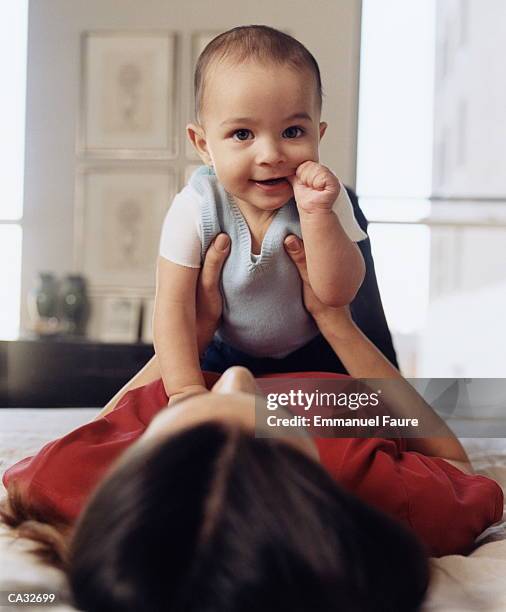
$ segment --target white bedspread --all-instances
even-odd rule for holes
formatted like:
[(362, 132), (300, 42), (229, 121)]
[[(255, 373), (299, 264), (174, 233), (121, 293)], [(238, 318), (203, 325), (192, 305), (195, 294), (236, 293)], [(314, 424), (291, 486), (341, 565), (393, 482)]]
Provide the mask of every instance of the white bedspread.
[[(506, 611), (506, 522), (489, 529), (480, 539), (480, 546), (468, 557), (456, 555), (432, 560), (432, 580), (428, 599), (423, 611), (452, 612), (482, 611), (501, 612)], [(61, 435), (89, 420), (97, 413), (97, 409), (5, 409), (0, 411), (0, 473), (18, 460), (37, 451), (44, 443)], [(8, 591), (27, 592), (41, 590), (58, 593), (60, 602), (57, 606), (23, 607), (23, 610), (51, 610), (70, 611), (75, 609), (66, 603), (65, 582), (61, 573), (38, 563), (27, 551), (29, 543), (22, 539), (15, 541), (5, 527), (0, 526), (0, 594)], [(462, 441), (466, 447), (476, 470), (495, 479), (506, 489), (506, 439), (468, 439)], [(0, 610), (20, 610), (19, 606), (12, 607), (0, 605)], [(6, 495), (2, 486), (0, 496)]]

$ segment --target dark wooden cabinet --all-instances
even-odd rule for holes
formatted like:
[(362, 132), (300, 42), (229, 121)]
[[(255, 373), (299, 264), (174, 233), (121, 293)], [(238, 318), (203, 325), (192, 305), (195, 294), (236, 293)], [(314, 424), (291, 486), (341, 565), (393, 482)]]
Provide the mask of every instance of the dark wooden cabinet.
[(100, 343), (77, 339), (58, 339), (25, 339), (13, 341), (0, 341), (0, 408), (11, 407), (102, 407), (153, 355), (153, 346), (144, 344), (114, 344)]

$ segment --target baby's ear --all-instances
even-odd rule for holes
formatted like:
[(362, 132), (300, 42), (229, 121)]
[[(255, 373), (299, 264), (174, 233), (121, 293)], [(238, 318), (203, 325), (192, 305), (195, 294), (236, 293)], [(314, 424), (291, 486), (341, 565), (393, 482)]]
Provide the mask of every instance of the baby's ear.
[(322, 139), (326, 131), (328, 124), (324, 122), (320, 122), (319, 129), (320, 136), (320, 140)]
[(212, 165), (212, 160), (208, 150), (207, 143), (204, 130), (201, 125), (189, 123), (186, 127), (187, 136), (201, 159), (206, 165)]

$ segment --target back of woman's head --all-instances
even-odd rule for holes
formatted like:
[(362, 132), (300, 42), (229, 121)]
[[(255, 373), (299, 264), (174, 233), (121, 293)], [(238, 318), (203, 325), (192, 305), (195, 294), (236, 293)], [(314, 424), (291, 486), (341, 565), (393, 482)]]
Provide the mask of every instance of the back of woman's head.
[(76, 606), (95, 612), (150, 610), (197, 612), (312, 611), (417, 610), (423, 598), (428, 582), (427, 559), (414, 537), (392, 520), (370, 508), (338, 487), (320, 466), (288, 444), (270, 439), (258, 439), (237, 427), (208, 423), (189, 429), (149, 448), (132, 448), (99, 487), (79, 521), (70, 548), (68, 574)]

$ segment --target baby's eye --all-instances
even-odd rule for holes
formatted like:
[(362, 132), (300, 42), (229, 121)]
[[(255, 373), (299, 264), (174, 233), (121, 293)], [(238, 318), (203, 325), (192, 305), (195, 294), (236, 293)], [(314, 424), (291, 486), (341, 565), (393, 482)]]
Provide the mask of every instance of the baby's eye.
[(247, 129), (241, 129), (235, 131), (232, 136), (235, 140), (242, 141), (249, 139), (252, 134), (251, 130)]
[(300, 127), (296, 126), (292, 126), (284, 130), (283, 135), (286, 138), (293, 139), (291, 138), (296, 138), (300, 136), (304, 133), (304, 130)]

